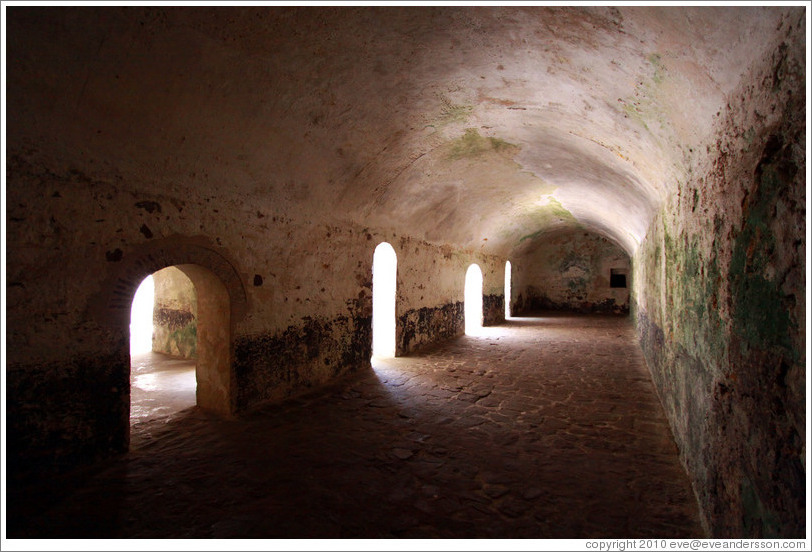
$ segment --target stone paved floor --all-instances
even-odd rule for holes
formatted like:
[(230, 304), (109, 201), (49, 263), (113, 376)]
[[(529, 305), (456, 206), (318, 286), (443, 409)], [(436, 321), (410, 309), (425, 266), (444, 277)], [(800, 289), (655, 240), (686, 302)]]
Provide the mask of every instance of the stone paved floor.
[(679, 537), (702, 536), (695, 501), (627, 317), (551, 315), (539, 318), (514, 319), (499, 327), (485, 328), (481, 337), (462, 337), (417, 355), (384, 361), (325, 390), (230, 421), (220, 420), (191, 407), (169, 424), (133, 433), (133, 452), (78, 476), (49, 495), (49, 505), (18, 504), (16, 522), (9, 522), (9, 537), (266, 538), (518, 538)]
[(156, 352), (149, 352), (131, 355), (131, 397), (130, 424), (138, 424), (159, 418), (171, 419), (174, 414), (196, 404), (196, 361), (192, 359), (180, 359)]

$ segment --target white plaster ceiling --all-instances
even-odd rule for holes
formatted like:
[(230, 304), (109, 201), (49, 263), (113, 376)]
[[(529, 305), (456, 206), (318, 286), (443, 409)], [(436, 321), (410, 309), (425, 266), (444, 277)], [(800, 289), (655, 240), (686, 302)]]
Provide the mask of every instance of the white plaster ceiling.
[(714, 118), (749, 66), (767, 50), (787, 8), (737, 7), (605, 7), (115, 8), (9, 11), (9, 133), (43, 145), (60, 128), (60, 144), (50, 144), (67, 157), (97, 159), (96, 171), (145, 189), (180, 194), (194, 192), (249, 204), (302, 221), (353, 221), (365, 226), (507, 255), (521, 250), (549, 230), (575, 225), (601, 232), (632, 253), (642, 239), (653, 214), (684, 173), (687, 152), (710, 133)]

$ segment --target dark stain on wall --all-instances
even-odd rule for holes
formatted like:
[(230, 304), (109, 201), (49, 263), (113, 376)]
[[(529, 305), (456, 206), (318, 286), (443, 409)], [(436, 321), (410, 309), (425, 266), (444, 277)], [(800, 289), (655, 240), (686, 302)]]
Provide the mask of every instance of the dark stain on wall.
[(464, 333), (464, 302), (456, 302), (433, 308), (425, 307), (415, 310), (411, 310), (400, 316), (398, 320), (397, 355), (404, 355), (417, 350), (422, 347), (458, 336)]
[(237, 385), (237, 411), (244, 411), (266, 401), (281, 399), (292, 394), (327, 382), (331, 379), (369, 365), (371, 355), (371, 317), (358, 315), (354, 316), (340, 316), (331, 320), (306, 316), (299, 325), (292, 325), (280, 333), (237, 337), (234, 346), (234, 368)]
[(504, 295), (486, 294), (483, 297), (483, 325), (486, 326), (500, 324), (504, 322), (505, 308), (504, 299)]
[(194, 315), (190, 312), (186, 310), (175, 309), (159, 307), (154, 310), (153, 320), (155, 324), (159, 324), (165, 326), (171, 330), (177, 330), (186, 326), (194, 321)]
[(547, 310), (564, 311), (584, 313), (598, 313), (629, 314), (629, 304), (618, 305), (614, 299), (610, 298), (595, 302), (584, 301), (570, 302), (560, 302), (554, 301), (532, 286), (527, 286), (527, 296), (519, 295), (515, 304), (514, 311), (517, 316), (529, 315), (535, 312)]
[(153, 350), (183, 358), (197, 358), (197, 322), (193, 313), (187, 310), (157, 307), (153, 314), (154, 333), (153, 342)]
[(786, 189), (793, 181), (799, 169), (789, 153), (788, 145), (778, 136), (772, 135), (768, 140), (762, 159), (755, 171), (756, 186), (754, 192), (745, 199), (743, 227), (734, 242), (733, 254), (730, 266), (731, 288), (734, 304), (733, 329), (747, 347), (762, 350), (774, 347), (781, 356), (797, 357), (789, 337), (790, 311), (795, 305), (798, 297), (782, 293), (779, 273), (770, 278), (770, 268), (781, 264), (776, 257), (776, 237), (770, 226), (771, 219), (775, 217), (781, 202), (787, 202)]
[(140, 201), (135, 204), (136, 208), (142, 209), (146, 211), (151, 214), (155, 212), (161, 213), (162, 209), (160, 204), (154, 201)]
[(27, 366), (8, 366), (6, 395), (15, 399), (7, 403), (7, 464), (9, 481), (24, 481), (34, 474), (57, 473), (117, 453), (127, 451), (129, 434), (120, 430), (128, 426), (129, 406), (128, 355), (94, 355), (87, 357), (74, 357), (69, 362)]
[[(648, 296), (649, 313), (637, 306), (637, 322), (642, 348), (696, 492), (704, 522), (712, 536), (723, 538), (801, 538), (805, 532), (805, 413), (806, 391), (804, 319), (805, 236), (804, 145), (803, 55), (799, 47), (791, 64), (786, 61), (787, 47), (779, 47), (752, 87), (744, 89), (722, 123), (711, 170), (682, 185), (681, 196), (693, 199), (657, 216), (640, 251), (645, 283), (640, 295)], [(767, 126), (761, 113), (742, 111), (754, 102), (783, 108)], [(708, 215), (709, 208), (725, 214), (736, 210), (729, 197), (741, 197), (741, 218)], [(773, 73), (784, 75), (775, 89)]]
[[(756, 537), (786, 537), (803, 534), (805, 511), (805, 471), (801, 461), (803, 445), (803, 420), (797, 418), (804, 407), (802, 352), (793, 345), (792, 328), (800, 328), (801, 321), (794, 316), (800, 297), (784, 286), (792, 267), (785, 266), (787, 257), (774, 224), (775, 214), (792, 201), (788, 196), (799, 170), (793, 158), (792, 147), (780, 136), (769, 136), (762, 159), (755, 172), (755, 189), (746, 197), (741, 230), (735, 238), (729, 272), (733, 309), (730, 364), (736, 367), (734, 384), (728, 387), (721, 384), (715, 389), (713, 410), (714, 418), (727, 421), (725, 442), (752, 443), (757, 446), (742, 446), (742, 451), (730, 450), (730, 458), (720, 458), (721, 469), (734, 469), (742, 476), (739, 486), (742, 525), (746, 534)], [(725, 519), (724, 504), (713, 503), (715, 517)], [(791, 224), (794, 217), (788, 216), (781, 224)], [(724, 485), (718, 485), (716, 492), (726, 490)], [(722, 480), (730, 480), (729, 473)]]

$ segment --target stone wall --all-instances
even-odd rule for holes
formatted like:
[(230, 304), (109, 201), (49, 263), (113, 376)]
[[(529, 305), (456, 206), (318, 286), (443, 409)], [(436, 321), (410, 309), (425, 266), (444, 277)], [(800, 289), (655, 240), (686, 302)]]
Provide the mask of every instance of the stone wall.
[(152, 347), (154, 351), (181, 358), (197, 358), (197, 295), (192, 281), (178, 268), (168, 267), (153, 274), (155, 293), (153, 316), (153, 330)]
[(802, 16), (783, 29), (787, 39), (775, 45), (771, 56), (753, 69), (716, 120), (717, 135), (700, 152), (687, 151), (688, 177), (658, 213), (634, 259), (637, 322), (643, 349), (699, 501), (704, 523), (710, 534), (717, 537), (803, 537), (805, 532), (805, 387), (805, 176), (804, 21)]
[(321, 224), (260, 209), (226, 195), (216, 196), (178, 192), (131, 191), (138, 186), (130, 180), (127, 185), (103, 171), (90, 173), (103, 163), (81, 163), (15, 144), (8, 151), (8, 354), (7, 359), (9, 448), (13, 466), (24, 466), (33, 457), (58, 467), (128, 448), (129, 374), (129, 310), (138, 282), (165, 266), (201, 266), (221, 281), (232, 307), (226, 327), (211, 327), (207, 347), (213, 352), (214, 410), (237, 415), (262, 403), (295, 395), (368, 365), (371, 353), (372, 261), (375, 246), (383, 240), (392, 243), (398, 255), (398, 355), (463, 333), (461, 312), (466, 267), (479, 262), (485, 276), (485, 296), (502, 294), (503, 260), (359, 225), (350, 220), (340, 224)]
[(506, 299), (503, 289), (501, 293), (484, 294), (483, 299), (483, 326), (499, 325), (505, 321), (505, 303)]
[[(629, 256), (619, 247), (608, 239), (589, 232), (572, 231), (548, 236), (513, 261), (513, 298), (512, 311), (516, 316), (543, 309), (591, 312), (629, 313), (631, 269)], [(612, 269), (621, 272), (626, 280), (625, 287), (610, 287), (610, 276)]]
[[(466, 271), (472, 263), (478, 264), (483, 271), (483, 311), (485, 324), (494, 324), (504, 320), (504, 312), (500, 317), (486, 308), (490, 303), (489, 296), (503, 297), (504, 293), (502, 281), (504, 277), (503, 261), (495, 256), (480, 255), (448, 246), (436, 247), (422, 241), (410, 239), (401, 239), (395, 248), (398, 255), (397, 334), (397, 354), (401, 355), (416, 351), (435, 342), (464, 334), (464, 292)], [(426, 277), (428, 268), (430, 277)]]

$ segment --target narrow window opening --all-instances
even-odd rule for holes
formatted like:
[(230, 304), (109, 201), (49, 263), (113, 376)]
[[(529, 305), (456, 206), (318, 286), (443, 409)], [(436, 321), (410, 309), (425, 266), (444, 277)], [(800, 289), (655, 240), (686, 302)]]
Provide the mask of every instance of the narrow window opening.
[(372, 346), (372, 355), (380, 357), (394, 357), (396, 350), (396, 291), (397, 257), (393, 248), (388, 242), (382, 242), (376, 247), (373, 257), (373, 285)]
[(610, 269), (610, 288), (627, 288), (627, 275), (625, 269)]
[(476, 264), (472, 264), (466, 272), (464, 297), (465, 335), (473, 335), (479, 333), (483, 324), (483, 301), (482, 297), (483, 287), (483, 276), (480, 267)]
[(130, 354), (131, 358), (130, 381), (130, 426), (159, 418), (167, 417), (196, 404), (197, 303), (194, 285), (178, 268), (170, 267), (145, 278), (136, 292), (132, 304), (130, 330)]
[(505, 267), (504, 295), (505, 307), (505, 318), (510, 318), (511, 314), (510, 302), (511, 300), (511, 294), (512, 290), (511, 287), (512, 267), (510, 261), (507, 261)]

